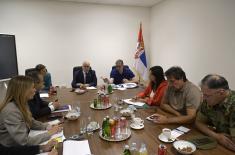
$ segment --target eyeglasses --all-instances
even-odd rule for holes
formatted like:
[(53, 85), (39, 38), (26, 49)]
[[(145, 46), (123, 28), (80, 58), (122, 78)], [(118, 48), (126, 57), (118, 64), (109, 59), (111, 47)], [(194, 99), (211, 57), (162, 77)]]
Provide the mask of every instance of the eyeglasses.
[(214, 96), (220, 92), (220, 90), (214, 90), (214, 92), (208, 93), (207, 93), (204, 91), (202, 91), (203, 97), (205, 98), (209, 98), (213, 96)]

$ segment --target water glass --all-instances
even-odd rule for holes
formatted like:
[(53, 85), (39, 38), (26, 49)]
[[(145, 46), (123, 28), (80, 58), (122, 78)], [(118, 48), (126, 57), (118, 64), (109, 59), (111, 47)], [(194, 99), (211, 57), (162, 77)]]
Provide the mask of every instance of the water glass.
[(85, 134), (87, 130), (86, 125), (86, 121), (82, 119), (80, 119), (80, 134)]

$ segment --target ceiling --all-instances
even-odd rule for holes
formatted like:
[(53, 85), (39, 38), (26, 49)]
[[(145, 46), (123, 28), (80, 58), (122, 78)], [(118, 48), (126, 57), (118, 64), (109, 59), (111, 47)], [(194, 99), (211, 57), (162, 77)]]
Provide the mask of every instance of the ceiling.
[(58, 1), (73, 2), (88, 3), (97, 4), (101, 4), (116, 5), (133, 6), (150, 7), (151, 7), (160, 2), (164, 0), (55, 0), (53, 1)]

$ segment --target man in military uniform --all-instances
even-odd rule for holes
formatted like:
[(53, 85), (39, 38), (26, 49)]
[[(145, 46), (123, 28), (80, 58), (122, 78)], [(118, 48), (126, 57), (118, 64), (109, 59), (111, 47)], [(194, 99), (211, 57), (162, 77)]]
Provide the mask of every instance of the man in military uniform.
[(196, 119), (195, 124), (198, 129), (205, 134), (214, 138), (222, 145), (230, 150), (235, 151), (235, 91), (231, 91), (228, 84), (227, 80), (223, 77), (219, 75), (213, 75), (211, 74), (204, 77), (201, 82), (201, 88), (203, 95), (203, 102), (199, 108)]

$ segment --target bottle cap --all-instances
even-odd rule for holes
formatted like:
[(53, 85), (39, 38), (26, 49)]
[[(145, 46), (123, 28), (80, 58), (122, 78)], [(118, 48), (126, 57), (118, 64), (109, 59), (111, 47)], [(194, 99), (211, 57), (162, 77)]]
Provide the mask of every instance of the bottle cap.
[(125, 145), (125, 149), (129, 149), (129, 145)]

